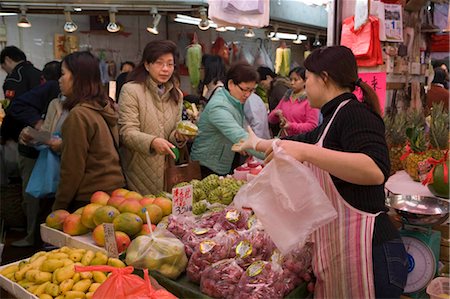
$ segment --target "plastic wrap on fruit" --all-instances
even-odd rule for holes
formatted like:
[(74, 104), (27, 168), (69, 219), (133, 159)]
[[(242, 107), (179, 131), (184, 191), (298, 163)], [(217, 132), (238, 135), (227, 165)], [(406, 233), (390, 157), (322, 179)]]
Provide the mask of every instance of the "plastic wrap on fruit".
[(202, 241), (206, 239), (211, 239), (216, 236), (218, 232), (215, 230), (211, 228), (206, 228), (196, 227), (185, 233), (182, 238), (182, 242), (184, 243), (185, 247), (185, 252), (189, 258), (192, 254), (196, 246)]
[(220, 234), (222, 235), (217, 235), (212, 239), (201, 241), (195, 249), (189, 260), (187, 268), (187, 275), (190, 280), (194, 282), (199, 283), (201, 275), (204, 269), (208, 266), (218, 261), (225, 259), (234, 257), (235, 253), (232, 249), (233, 244), (231, 242), (231, 238), (227, 238), (225, 233)]
[(212, 228), (221, 216), (222, 214), (222, 212), (209, 212), (211, 213), (206, 213), (202, 215), (200, 219), (197, 221), (196, 226), (197, 227)]
[(283, 298), (284, 287), (280, 281), (282, 277), (282, 269), (278, 264), (264, 261), (256, 261), (249, 266), (242, 275), (237, 287), (235, 289), (234, 298), (250, 298), (254, 299), (259, 298), (269, 298), (274, 299), (279, 298)]
[(150, 235), (139, 236), (132, 241), (127, 250), (126, 259), (126, 263), (140, 269), (156, 270), (166, 277), (173, 279), (175, 279), (185, 270), (188, 260), (185, 253), (184, 244), (171, 233), (165, 229), (158, 228)]
[(275, 244), (271, 240), (269, 235), (263, 231), (255, 229), (251, 229), (253, 230), (246, 231), (241, 234), (242, 241), (240, 243), (236, 248), (236, 257), (238, 262), (240, 266), (246, 269), (249, 265), (258, 260), (269, 260), (273, 253), (276, 248)]
[(226, 208), (221, 214), (214, 227), (217, 231), (224, 230), (228, 230), (232, 229), (237, 230), (243, 230), (247, 228), (247, 222), (251, 212), (244, 210), (240, 210), (233, 208)]
[(236, 262), (234, 259), (226, 259), (215, 263), (207, 267), (203, 272), (201, 276), (200, 283), (200, 288), (202, 292), (211, 297), (216, 298), (232, 298), (239, 281), (244, 271)]
[(177, 127), (176, 128), (178, 132), (184, 135), (191, 136), (196, 136), (198, 133), (198, 127), (193, 123), (190, 121), (184, 120), (177, 123)]
[(307, 242), (304, 246), (294, 250), (284, 257), (283, 263), (282, 265), (283, 269), (287, 269), (295, 273), (301, 277), (306, 273), (307, 273), (309, 268), (311, 267), (313, 251), (313, 242)]
[(180, 239), (182, 238), (185, 233), (191, 230), (196, 226), (194, 223), (195, 221), (194, 217), (186, 216), (182, 216), (170, 215), (169, 218), (167, 228), (168, 232), (169, 231), (173, 234)]

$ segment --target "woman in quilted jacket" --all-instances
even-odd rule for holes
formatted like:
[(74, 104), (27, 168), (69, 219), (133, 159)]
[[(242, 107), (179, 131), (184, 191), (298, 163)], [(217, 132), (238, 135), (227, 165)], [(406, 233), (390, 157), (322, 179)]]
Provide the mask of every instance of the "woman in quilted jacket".
[(181, 147), (185, 145), (185, 137), (176, 131), (177, 122), (181, 120), (182, 102), (182, 93), (179, 89), (176, 74), (176, 65), (178, 58), (177, 46), (174, 42), (167, 40), (149, 42), (144, 49), (141, 61), (135, 69), (128, 75), (127, 82), (123, 87), (119, 97), (119, 131), (122, 148), (123, 167), (129, 188), (142, 194), (155, 194), (162, 191), (164, 186), (164, 172), (166, 155), (170, 158), (176, 158), (173, 150), (176, 146)]

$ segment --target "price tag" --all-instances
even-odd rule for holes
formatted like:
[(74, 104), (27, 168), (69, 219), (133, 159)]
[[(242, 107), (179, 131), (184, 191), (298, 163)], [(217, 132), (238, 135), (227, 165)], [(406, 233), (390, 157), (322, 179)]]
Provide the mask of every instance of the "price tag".
[(104, 223), (103, 225), (104, 229), (105, 243), (105, 248), (109, 257), (118, 258), (119, 254), (118, 253), (117, 245), (115, 237), (114, 227), (112, 223)]
[(174, 188), (172, 190), (172, 214), (175, 215), (191, 215), (192, 213), (193, 188), (191, 184), (186, 186)]

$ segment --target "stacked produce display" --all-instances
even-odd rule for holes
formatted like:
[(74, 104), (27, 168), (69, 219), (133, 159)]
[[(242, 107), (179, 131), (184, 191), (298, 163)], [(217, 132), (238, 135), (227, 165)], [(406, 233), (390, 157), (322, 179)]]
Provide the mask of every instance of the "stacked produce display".
[(75, 265), (83, 266), (96, 265), (108, 265), (119, 268), (125, 267), (124, 263), (118, 259), (114, 258), (109, 258), (104, 254), (100, 252), (95, 253), (89, 250), (64, 247), (48, 252), (42, 251), (38, 252), (28, 259), (1, 269), (0, 274), (10, 280), (17, 283), (29, 292), (37, 296), (42, 299), (51, 299), (55, 298), (60, 299), (91, 298), (97, 289), (107, 278), (106, 274), (100, 271), (84, 272), (79, 273), (75, 271)]

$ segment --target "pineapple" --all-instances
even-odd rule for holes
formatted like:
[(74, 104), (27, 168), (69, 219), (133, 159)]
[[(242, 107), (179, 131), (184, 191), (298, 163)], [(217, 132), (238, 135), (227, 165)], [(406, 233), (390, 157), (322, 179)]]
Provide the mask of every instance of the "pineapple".
[(405, 170), (410, 176), (414, 181), (419, 181), (419, 171), (418, 166), (419, 162), (425, 161), (431, 156), (431, 152), (427, 150), (427, 143), (424, 128), (422, 127), (411, 127), (406, 129), (406, 134), (408, 138), (412, 152), (410, 153), (406, 159), (406, 165)]
[(431, 146), (430, 150), (433, 157), (438, 160), (442, 158), (444, 154), (445, 150), (447, 150), (449, 146), (449, 129), (448, 114), (443, 108), (442, 102), (437, 104), (433, 104), (429, 121), (429, 125), (430, 129), (429, 137)]
[(384, 118), (386, 134), (386, 139), (388, 147), (391, 167), (391, 175), (398, 171), (403, 169), (402, 163), (400, 159), (403, 153), (403, 149), (406, 142), (406, 138), (407, 116), (405, 112), (401, 112), (395, 115), (393, 114), (387, 114)]
[[(407, 112), (407, 116), (406, 122), (407, 122), (405, 130), (405, 137), (407, 128), (419, 128), (424, 129), (425, 127), (425, 117), (422, 111), (416, 110), (414, 109)], [(403, 168), (406, 172), (406, 164), (407, 160), (403, 158), (402, 163)], [(409, 145), (411, 142), (408, 137), (406, 140)], [(405, 152), (406, 151), (402, 152), (405, 153)]]

